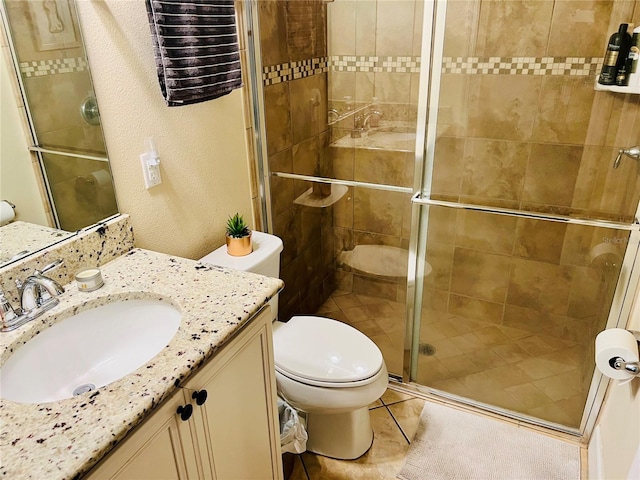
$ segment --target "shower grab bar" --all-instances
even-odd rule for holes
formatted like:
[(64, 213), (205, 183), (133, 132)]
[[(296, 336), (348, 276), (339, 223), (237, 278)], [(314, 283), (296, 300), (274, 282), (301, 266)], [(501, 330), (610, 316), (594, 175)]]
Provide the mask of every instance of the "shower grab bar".
[(63, 156), (85, 159), (92, 160), (108, 162), (108, 158), (105, 156), (98, 156), (86, 155), (68, 152), (60, 150), (56, 150), (46, 149), (41, 147), (35, 146), (29, 146), (28, 149), (30, 151)]
[(413, 193), (413, 189), (409, 187), (405, 187), (383, 184), (372, 183), (355, 181), (317, 177), (306, 175), (281, 172), (272, 172), (271, 175), (277, 177), (308, 181), (331, 184), (343, 185), (347, 186), (368, 188), (372, 189), (388, 191), (411, 194)]
[(411, 202), (415, 204), (437, 206), (475, 211), (491, 214), (520, 217), (522, 218), (551, 221), (579, 225), (631, 231), (640, 231), (640, 224), (637, 219), (631, 224), (617, 222), (604, 220), (595, 220), (570, 217), (561, 215), (547, 214), (497, 207), (491, 207), (473, 204), (435, 200), (427, 198), (422, 198), (422, 193), (416, 193), (411, 197)]

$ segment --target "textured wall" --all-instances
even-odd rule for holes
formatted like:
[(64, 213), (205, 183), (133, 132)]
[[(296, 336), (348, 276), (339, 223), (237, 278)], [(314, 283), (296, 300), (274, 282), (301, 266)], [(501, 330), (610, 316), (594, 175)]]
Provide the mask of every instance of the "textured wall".
[(1, 198), (13, 202), (17, 207), (17, 219), (41, 225), (50, 226), (41, 197), (36, 178), (31, 156), (27, 150), (27, 142), (22, 125), (23, 117), (20, 113), (20, 109), (25, 109), (22, 104), (18, 104), (12, 83), (13, 70), (8, 70), (9, 64), (9, 54), (4, 35), (2, 35), (3, 57), (0, 62), (1, 85), (0, 92), (2, 140), (0, 155), (2, 159), (0, 167), (0, 192)]
[[(190, 258), (198, 258), (224, 243), (224, 226), (228, 216), (237, 211), (252, 219), (243, 112), (242, 91), (237, 90), (221, 99), (189, 106), (167, 108), (161, 95), (155, 70), (153, 50), (144, 2), (127, 2), (111, 0), (98, 2), (82, 0), (77, 3), (97, 98), (100, 106), (104, 132), (113, 172), (120, 211), (130, 215), (136, 237), (136, 246)], [(161, 160), (162, 185), (145, 191), (139, 157), (145, 148), (145, 137), (154, 137)]]

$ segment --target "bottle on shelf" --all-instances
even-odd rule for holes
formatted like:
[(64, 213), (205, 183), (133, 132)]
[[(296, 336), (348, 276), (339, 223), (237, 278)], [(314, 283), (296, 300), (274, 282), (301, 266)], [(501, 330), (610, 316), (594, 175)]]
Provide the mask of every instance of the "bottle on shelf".
[(640, 26), (634, 29), (631, 44), (625, 66), (627, 78), (627, 85), (631, 87), (640, 87)]
[[(625, 64), (631, 42), (631, 37), (627, 31), (628, 27), (628, 23), (623, 23), (619, 25), (619, 30), (611, 36), (608, 43), (603, 66), (598, 81), (601, 85), (616, 85), (619, 71), (624, 69)], [(626, 77), (626, 71), (621, 80), (623, 81)]]

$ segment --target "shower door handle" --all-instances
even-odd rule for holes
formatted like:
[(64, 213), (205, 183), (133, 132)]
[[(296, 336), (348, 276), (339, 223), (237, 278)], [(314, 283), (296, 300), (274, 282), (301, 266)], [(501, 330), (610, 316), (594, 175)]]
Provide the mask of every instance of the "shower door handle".
[(616, 158), (613, 165), (614, 169), (618, 168), (620, 162), (623, 155), (625, 155), (636, 160), (640, 160), (640, 146), (636, 146), (626, 149), (620, 149)]

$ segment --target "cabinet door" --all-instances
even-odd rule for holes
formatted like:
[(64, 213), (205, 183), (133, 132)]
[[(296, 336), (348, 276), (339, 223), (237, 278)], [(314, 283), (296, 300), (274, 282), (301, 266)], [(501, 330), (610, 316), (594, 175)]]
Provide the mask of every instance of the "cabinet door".
[(200, 407), (194, 402), (194, 420), (205, 477), (220, 480), (261, 480), (282, 478), (282, 469), (272, 349), (271, 318), (268, 311), (254, 321), (191, 379), (186, 384), (187, 394), (206, 389), (208, 398)]
[(183, 421), (176, 413), (179, 406), (185, 405), (183, 391), (179, 389), (168, 399), (147, 419), (139, 426), (85, 477), (91, 480), (115, 479), (120, 480), (185, 480), (198, 478), (193, 440), (191, 436), (190, 421)]

